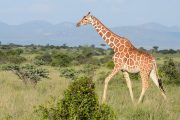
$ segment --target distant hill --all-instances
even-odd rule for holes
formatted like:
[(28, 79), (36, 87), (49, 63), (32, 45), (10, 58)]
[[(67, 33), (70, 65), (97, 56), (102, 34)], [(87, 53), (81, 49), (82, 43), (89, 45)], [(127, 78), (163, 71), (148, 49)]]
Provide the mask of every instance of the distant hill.
[[(59, 45), (66, 44), (72, 46), (85, 45), (89, 45), (93, 44), (97, 46), (98, 46), (102, 43), (105, 43), (91, 26), (86, 26), (78, 28), (76, 28), (75, 23), (67, 22), (65, 22), (57, 24), (52, 24), (45, 21), (31, 21), (26, 23), (18, 25), (9, 25), (2, 22), (0, 22), (0, 41), (5, 44), (7, 43), (26, 44), (41, 44), (43, 45), (48, 44)], [(180, 27), (176, 26), (169, 27), (161, 25), (162, 24), (152, 23), (146, 23), (148, 24), (144, 24), (136, 26), (127, 26), (117, 27), (111, 28), (111, 30), (118, 34), (128, 38), (136, 47), (140, 47), (142, 46), (146, 48), (152, 48), (152, 46), (159, 46), (161, 50), (162, 49), (167, 48), (180, 49)]]

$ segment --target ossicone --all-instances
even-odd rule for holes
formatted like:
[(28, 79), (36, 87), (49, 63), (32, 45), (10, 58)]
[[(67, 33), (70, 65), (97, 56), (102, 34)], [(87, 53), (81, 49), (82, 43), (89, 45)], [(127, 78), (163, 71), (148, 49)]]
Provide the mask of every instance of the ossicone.
[(91, 12), (88, 12), (87, 16), (90, 15)]

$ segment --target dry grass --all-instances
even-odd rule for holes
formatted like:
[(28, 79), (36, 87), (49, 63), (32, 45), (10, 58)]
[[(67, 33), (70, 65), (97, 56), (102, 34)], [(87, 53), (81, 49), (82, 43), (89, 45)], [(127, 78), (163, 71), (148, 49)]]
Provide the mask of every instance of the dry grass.
[[(40, 119), (33, 112), (35, 106), (45, 103), (53, 97), (57, 98), (55, 97), (61, 96), (63, 92), (67, 87), (70, 81), (66, 79), (59, 77), (59, 72), (57, 68), (46, 67), (50, 72), (50, 79), (40, 81), (35, 89), (33, 86), (26, 86), (14, 75), (10, 72), (0, 72), (0, 92), (1, 90), (0, 99), (0, 120), (12, 119), (13, 120), (32, 120)], [(158, 90), (152, 82), (151, 83), (150, 87), (147, 92), (142, 104), (135, 106), (132, 104), (126, 84), (124, 82), (120, 82), (116, 81), (111, 81), (108, 91), (107, 103), (112, 106), (115, 111), (117, 115), (117, 120), (176, 120), (180, 119), (180, 86), (166, 86), (167, 93), (168, 97), (168, 101), (166, 103), (163, 99)], [(133, 90), (135, 95), (136, 101), (138, 98), (140, 93), (141, 87), (141, 81), (133, 81)], [(100, 99), (102, 94), (103, 86), (100, 82), (96, 82), (96, 90), (98, 95)], [(97, 73), (94, 78), (95, 79), (99, 78)], [(102, 68), (98, 71), (104, 70), (106, 69)]]
[(0, 83), (1, 81), (0, 88), (1, 93), (0, 96), (0, 118), (1, 120), (5, 119), (10, 118), (17, 120), (21, 120), (32, 119), (33, 112), (34, 108), (33, 107), (40, 104), (44, 103), (49, 100), (53, 97), (57, 97), (62, 95), (63, 91), (67, 86), (68, 84), (68, 80), (64, 80), (64, 79), (59, 77), (59, 72), (53, 68), (49, 68), (50, 72), (50, 79), (46, 80), (42, 80), (35, 88), (32, 86), (25, 86), (22, 82), (22, 81), (18, 79), (15, 75), (10, 72), (0, 72)]

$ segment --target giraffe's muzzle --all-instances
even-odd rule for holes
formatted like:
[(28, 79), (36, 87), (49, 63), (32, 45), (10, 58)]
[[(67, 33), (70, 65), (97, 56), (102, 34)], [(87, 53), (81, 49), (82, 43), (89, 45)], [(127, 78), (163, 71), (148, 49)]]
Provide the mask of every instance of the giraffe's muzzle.
[(79, 27), (80, 25), (79, 21), (76, 25), (76, 27)]

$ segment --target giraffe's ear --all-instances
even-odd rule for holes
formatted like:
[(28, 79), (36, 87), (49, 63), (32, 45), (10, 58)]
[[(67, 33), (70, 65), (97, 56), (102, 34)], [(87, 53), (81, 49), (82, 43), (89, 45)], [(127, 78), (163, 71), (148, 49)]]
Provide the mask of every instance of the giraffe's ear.
[(90, 12), (88, 12), (87, 16), (90, 15)]

